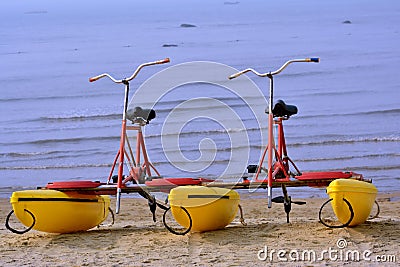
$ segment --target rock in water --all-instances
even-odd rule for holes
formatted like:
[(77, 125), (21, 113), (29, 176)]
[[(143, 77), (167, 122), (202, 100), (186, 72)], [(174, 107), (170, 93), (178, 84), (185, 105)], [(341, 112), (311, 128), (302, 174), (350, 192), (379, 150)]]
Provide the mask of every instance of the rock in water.
[(185, 24), (181, 24), (180, 27), (184, 28), (188, 28), (197, 27), (197, 26), (192, 24), (188, 24), (184, 23)]
[(161, 47), (178, 47), (178, 45), (174, 44), (165, 44)]

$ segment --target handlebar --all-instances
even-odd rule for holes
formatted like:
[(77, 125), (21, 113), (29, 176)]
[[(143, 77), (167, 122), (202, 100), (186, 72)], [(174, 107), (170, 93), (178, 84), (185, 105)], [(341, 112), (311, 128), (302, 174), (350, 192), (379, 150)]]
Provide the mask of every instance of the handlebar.
[(271, 72), (264, 73), (260, 73), (251, 68), (248, 68), (244, 70), (231, 75), (227, 78), (232, 79), (233, 79), (238, 77), (243, 74), (248, 72), (252, 72), (258, 76), (263, 77), (265, 77), (271, 75), (276, 75), (283, 71), (289, 64), (297, 62), (312, 62), (319, 63), (320, 59), (318, 58), (306, 58), (304, 59), (298, 59), (290, 60), (283, 64), (278, 70)]
[(144, 67), (152, 65), (168, 63), (170, 62), (170, 59), (169, 58), (165, 58), (165, 59), (152, 62), (145, 63), (138, 66), (138, 67), (132, 75), (128, 78), (118, 80), (114, 78), (109, 74), (108, 73), (104, 73), (94, 77), (89, 78), (89, 82), (93, 82), (98, 80), (104, 77), (107, 77), (116, 83), (123, 83), (128, 82), (136, 77), (140, 70)]

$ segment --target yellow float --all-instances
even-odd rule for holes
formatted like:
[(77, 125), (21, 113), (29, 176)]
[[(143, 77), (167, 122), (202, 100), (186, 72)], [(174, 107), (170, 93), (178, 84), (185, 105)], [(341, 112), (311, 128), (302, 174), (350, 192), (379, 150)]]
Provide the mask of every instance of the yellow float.
[(174, 219), (182, 226), (189, 229), (190, 223), (190, 219), (192, 224), (191, 231), (196, 232), (202, 232), (215, 230), (224, 228), (226, 226), (234, 219), (239, 207), (240, 197), (236, 191), (228, 189), (222, 188), (198, 186), (182, 186), (172, 189), (168, 197)]
[[(30, 229), (34, 229), (40, 231), (52, 233), (67, 233), (85, 231), (99, 225), (107, 218), (109, 212), (110, 200), (110, 196), (82, 194), (70, 192), (63, 192), (55, 190), (27, 190), (23, 191), (17, 191), (13, 193), (10, 200), (13, 210), (8, 216), (7, 221), (7, 226), (9, 227), (8, 222), (10, 215), (14, 212), (19, 221)], [(22, 233), (27, 231), (20, 232), (14, 229), (15, 232)]]
[[(377, 188), (373, 184), (352, 179), (338, 179), (333, 181), (332, 181), (326, 190), (328, 195), (332, 199), (331, 203), (333, 211), (340, 222), (349, 226), (355, 226), (364, 223), (368, 219), (375, 201), (377, 193)], [(348, 224), (351, 214), (350, 205), (353, 212), (353, 217)]]

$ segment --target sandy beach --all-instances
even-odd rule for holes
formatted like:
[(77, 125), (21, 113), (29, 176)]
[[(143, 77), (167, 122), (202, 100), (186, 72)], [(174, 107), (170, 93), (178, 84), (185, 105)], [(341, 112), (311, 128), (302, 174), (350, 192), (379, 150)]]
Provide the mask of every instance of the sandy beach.
[[(271, 266), (341, 266), (349, 264), (351, 266), (398, 266), (386, 261), (399, 261), (400, 223), (400, 207), (399, 194), (381, 195), (377, 197), (381, 209), (379, 217), (353, 228), (330, 229), (318, 222), (318, 210), (326, 199), (318, 198), (305, 199), (306, 205), (292, 207), (290, 224), (286, 224), (286, 216), (281, 205), (275, 204), (271, 209), (267, 208), (266, 199), (250, 194), (241, 194), (241, 204), (244, 211), (245, 227), (239, 221), (239, 215), (226, 229), (202, 233), (191, 233), (184, 236), (175, 235), (166, 230), (162, 223), (162, 210), (157, 211), (157, 222), (153, 223), (146, 201), (141, 199), (123, 199), (120, 214), (116, 215), (115, 223), (112, 227), (105, 226), (80, 233), (68, 234), (50, 234), (33, 231), (20, 235), (9, 232), (4, 225), (5, 218), (11, 207), (7, 199), (0, 199), (1, 212), (0, 217), (2, 223), (0, 227), (0, 266)], [(306, 253), (315, 251), (315, 258)], [(20, 226), (14, 217), (15, 228)], [(357, 254), (361, 260), (356, 261)]]

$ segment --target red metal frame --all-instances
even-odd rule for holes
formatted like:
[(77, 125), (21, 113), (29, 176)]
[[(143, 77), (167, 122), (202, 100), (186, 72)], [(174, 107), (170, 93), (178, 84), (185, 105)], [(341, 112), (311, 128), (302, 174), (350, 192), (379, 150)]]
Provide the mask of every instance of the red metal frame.
[[(125, 186), (126, 183), (130, 181), (136, 181), (133, 183), (141, 184), (145, 183), (145, 179), (143, 179), (144, 174), (149, 177), (153, 177), (152, 169), (158, 177), (160, 174), (153, 164), (149, 161), (142, 130), (143, 124), (138, 125), (130, 126), (122, 126), (123, 129), (125, 129), (125, 133), (123, 134), (123, 138), (125, 138), (125, 142), (123, 142), (124, 146), (120, 146), (112, 166), (108, 179), (107, 184), (111, 184), (111, 179), (119, 157), (119, 165), (121, 162), (121, 155), (124, 154), (127, 162), (131, 169), (129, 173), (131, 174), (126, 177), (120, 176), (122, 177), (120, 187)], [(134, 158), (129, 142), (128, 137), (126, 133), (127, 130), (133, 130), (137, 131), (136, 142), (136, 155)], [(130, 157), (125, 148), (125, 144), (125, 143), (129, 146)], [(120, 174), (120, 167), (118, 173), (118, 177), (123, 174)], [(125, 159), (122, 156), (122, 163)], [(143, 163), (141, 163), (141, 159), (143, 159)]]
[[(272, 181), (289, 181), (291, 176), (289, 168), (290, 168), (290, 163), (294, 167), (297, 172), (296, 176), (297, 175), (301, 175), (300, 171), (295, 164), (288, 155), (286, 145), (283, 124), (283, 120), (287, 120), (282, 117), (277, 117), (273, 122), (277, 127), (278, 137), (277, 135), (278, 141), (278, 145), (277, 149), (273, 140), (267, 144), (260, 160), (254, 180), (258, 182), (262, 181), (264, 179), (258, 179), (260, 173), (262, 169), (263, 161), (264, 163), (266, 153), (272, 145), (272, 149), (275, 155), (275, 162), (273, 163), (268, 162), (268, 166), (272, 166), (271, 172), (268, 169), (268, 175), (271, 174)], [(269, 175), (268, 180), (269, 182)]]

